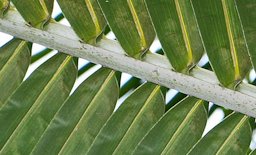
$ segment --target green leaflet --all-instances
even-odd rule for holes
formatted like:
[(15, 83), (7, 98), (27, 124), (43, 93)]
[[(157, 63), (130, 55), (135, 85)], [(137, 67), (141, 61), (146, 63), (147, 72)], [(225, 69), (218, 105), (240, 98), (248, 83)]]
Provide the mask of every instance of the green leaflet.
[(187, 97), (172, 108), (161, 118), (147, 134), (142, 140), (134, 151), (133, 153), (134, 155), (141, 154), (145, 155), (170, 154), (179, 155), (186, 154), (201, 137), (202, 136), (207, 119), (207, 112), (204, 105), (204, 101), (198, 99), (193, 97)]
[(204, 48), (199, 31), (193, 8), (190, 1), (186, 0), (146, 0), (147, 7), (149, 12), (157, 34), (160, 42), (161, 42), (163, 49), (171, 64), (173, 68), (177, 71), (185, 73), (195, 65), (196, 65), (201, 58), (204, 52)]
[(242, 23), (247, 43), (249, 50), (249, 54), (251, 57), (252, 62), (254, 66), (255, 69), (256, 65), (256, 46), (255, 42), (256, 38), (256, 11), (255, 13), (256, 5), (256, 1), (254, 0), (238, 0), (234, 1), (236, 2), (239, 13)]
[(27, 23), (34, 27), (36, 27), (41, 29), (46, 25), (44, 24), (48, 23), (51, 18), (51, 12), (52, 14), (54, 0), (12, 0), (12, 1), (16, 8)]
[(256, 155), (256, 150), (255, 150), (251, 152), (250, 153), (249, 155)]
[(119, 42), (128, 55), (136, 58), (140, 58), (149, 48), (155, 37), (155, 33), (148, 14), (147, 9), (145, 5), (144, 0), (98, 0), (99, 3), (109, 25), (116, 37)]
[(234, 89), (239, 82), (243, 79), (249, 70), (251, 66), (247, 48), (243, 31), (240, 20), (234, 0), (192, 0), (197, 19), (205, 46), (210, 62), (221, 84), (226, 87), (232, 88)]
[[(50, 15), (51, 15), (53, 10), (54, 0), (41, 0), (39, 1), (44, 1), (46, 7)], [(43, 6), (43, 2), (41, 2), (42, 4)]]
[(99, 6), (97, 2), (97, 0), (57, 0), (65, 16), (78, 36), (85, 42), (95, 44), (96, 42), (97, 37), (102, 33), (106, 25), (106, 22)]
[(192, 155), (198, 155), (198, 151), (201, 154), (214, 155), (233, 154), (244, 155), (247, 153), (251, 140), (251, 136), (252, 132), (249, 120), (249, 117), (241, 114), (235, 113), (234, 113), (229, 116), (222, 122), (213, 129), (194, 146), (194, 148), (187, 154)]
[(59, 154), (63, 154), (74, 151), (72, 152), (77, 155), (76, 150), (79, 150), (88, 148), (101, 128), (113, 111), (118, 98), (118, 93), (119, 89), (117, 81), (115, 77), (115, 72), (110, 70), (111, 69), (102, 68), (91, 76), (81, 84), (77, 90), (73, 94), (64, 104), (53, 119), (45, 132), (41, 137), (38, 143), (31, 154), (58, 154), (61, 149), (64, 150)]
[[(56, 112), (63, 103), (67, 97), (68, 97), (76, 77), (77, 69), (72, 57), (64, 54), (58, 54), (50, 59), (45, 63), (38, 68), (15, 92), (5, 103), (0, 110), (0, 147), (1, 149), (0, 154), (29, 154), (35, 144), (50, 122), (50, 121)], [(26, 141), (24, 144), (24, 139)]]
[(23, 41), (19, 39), (13, 39), (0, 48), (0, 95), (0, 109), (4, 103), (8, 98), (16, 89), (19, 86), (23, 79), (30, 63), (31, 51), (31, 44), (25, 41)]
[[(105, 155), (114, 154), (118, 155), (121, 154), (131, 154), (134, 149), (139, 142), (144, 136), (147, 132), (164, 113), (164, 101), (163, 96), (161, 92), (160, 87), (150, 83), (146, 83), (134, 91), (133, 94), (128, 97), (120, 107), (110, 118), (98, 134), (90, 148), (86, 154), (90, 155), (101, 154), (107, 154)], [(81, 153), (85, 155), (85, 152)]]
[(9, 7), (10, 3), (10, 1), (8, 0), (1, 0), (0, 3), (0, 18), (2, 18)]

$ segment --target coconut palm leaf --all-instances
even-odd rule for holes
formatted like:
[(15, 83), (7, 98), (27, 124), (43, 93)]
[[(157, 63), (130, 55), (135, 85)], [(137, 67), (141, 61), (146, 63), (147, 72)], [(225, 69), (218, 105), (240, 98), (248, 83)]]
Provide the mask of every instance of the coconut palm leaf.
[(76, 33), (81, 39), (82, 40), (87, 43), (91, 43), (95, 44), (96, 42), (97, 37), (102, 33), (106, 25), (106, 23), (100, 8), (96, 0), (58, 0), (58, 4), (59, 4), (63, 12)]
[(199, 31), (198, 27), (193, 8), (190, 1), (182, 0), (174, 0), (168, 1), (164, 0), (158, 1), (150, 0), (146, 0), (147, 7), (149, 12), (159, 39), (162, 44), (164, 50), (174, 69), (180, 72), (184, 72), (185, 73), (194, 66), (196, 65), (201, 58), (204, 52), (204, 48)]
[[(42, 131), (44, 131), (54, 114), (63, 103), (68, 96), (70, 92), (76, 77), (76, 67), (73, 61), (73, 58), (64, 54), (59, 54), (54, 57), (41, 66), (13, 93), (3, 105), (0, 110), (0, 124), (5, 124), (0, 126), (1, 133), (0, 144), (1, 152), (8, 152), (17, 153), (19, 152), (24, 153), (30, 149), (32, 149), (31, 147), (35, 142), (34, 136), (39, 136)], [(31, 145), (19, 145), (19, 147), (12, 147), (12, 146), (22, 142), (24, 137), (27, 139), (26, 143)]]
[(123, 48), (128, 55), (136, 58), (140, 58), (149, 48), (155, 37), (155, 34), (148, 14), (147, 9), (143, 0), (113, 0), (115, 1), (98, 0), (99, 3), (105, 17), (111, 29), (114, 33)]
[[(255, 117), (256, 87), (246, 83), (244, 79), (249, 77), (248, 72), (252, 69), (251, 62), (255, 67), (254, 48), (255, 15), (253, 11), (256, 7), (253, 0), (192, 0), (188, 1), (182, 0), (144, 0), (84, 0), (57, 0), (63, 13), (56, 17), (56, 21), (65, 17), (69, 22), (71, 27), (64, 26), (51, 19), (53, 8), (54, 0), (31, 0), (24, 1), (12, 0), (12, 4), (5, 0), (0, 0), (0, 31), (10, 34), (16, 37), (0, 48), (0, 155), (13, 154), (79, 154), (129, 154), (245, 154), (249, 152), (250, 143), (254, 127), (253, 120), (250, 116)], [(44, 55), (54, 49), (60, 51), (36, 69), (28, 78), (24, 79), (31, 57), (31, 43), (40, 43), (48, 48), (32, 58), (35, 63)], [(224, 111), (231, 112), (235, 110), (243, 113), (234, 112), (225, 118), (221, 123), (204, 135), (208, 117), (218, 106), (208, 106), (207, 100), (223, 106)], [(165, 55), (148, 52), (155, 38), (161, 43)], [(165, 105), (166, 90), (176, 89), (180, 91)], [(87, 59), (91, 61), (78, 70), (78, 57)], [(124, 83), (120, 71), (135, 75)], [(204, 63), (209, 65), (205, 70), (200, 60), (206, 52), (210, 63), (203, 57)], [(87, 78), (77, 87), (83, 73), (92, 75)], [(89, 69), (97, 64), (103, 65), (94, 73)], [(116, 40), (107, 39), (109, 31), (116, 36)], [(76, 82), (77, 72), (79, 76)]]
[(58, 152), (66, 147), (70, 149), (74, 147), (78, 144), (85, 143), (82, 145), (77, 145), (85, 148), (90, 144), (101, 128), (105, 122), (112, 113), (114, 109), (118, 96), (118, 84), (115, 77), (115, 72), (108, 69), (101, 69), (98, 71), (81, 84), (77, 90), (68, 98), (60, 109), (56, 114), (54, 118), (51, 122), (33, 150), (31, 154), (58, 154)]
[(178, 103), (178, 104), (167, 112), (159, 121), (148, 133), (142, 140), (137, 147), (133, 153), (134, 154), (186, 154), (191, 147), (201, 138), (207, 119), (207, 113), (204, 106), (204, 101), (197, 99), (193, 97), (187, 97), (187, 98)]
[(196, 14), (197, 19), (208, 56), (213, 69), (221, 83), (222, 84), (227, 87), (234, 88), (245, 76), (248, 72), (250, 68), (250, 63), (247, 46), (244, 35), (243, 30), (236, 5), (235, 0), (212, 0), (208, 1), (200, 0), (191, 0)]
[(252, 132), (249, 120), (250, 118), (241, 114), (237, 113), (234, 113), (229, 116), (220, 124), (215, 128), (209, 132), (206, 136), (201, 139), (188, 154), (193, 155), (198, 154), (199, 150), (202, 154), (216, 155), (221, 154), (247, 154), (250, 143), (251, 137), (251, 132)]
[(246, 39), (247, 45), (249, 50), (249, 54), (251, 57), (252, 62), (255, 68), (256, 64), (255, 54), (256, 48), (254, 41), (255, 43), (256, 34), (255, 36), (256, 25), (255, 21), (256, 17), (256, 13), (253, 11), (255, 8), (256, 2), (252, 0), (237, 0), (235, 1), (239, 12), (242, 23), (243, 28)]
[[(121, 106), (110, 118), (101, 130), (89, 148), (86, 154), (131, 154), (131, 152), (136, 146), (144, 135), (163, 114), (164, 110), (163, 95), (162, 95), (160, 87), (150, 83), (147, 83), (135, 90), (133, 94), (128, 97)], [(108, 136), (115, 130), (115, 134), (112, 138)], [(124, 116), (124, 112), (128, 112), (128, 114)], [(67, 149), (66, 153), (71, 153)], [(78, 152), (80, 154), (83, 152)]]
[[(51, 18), (51, 15), (53, 7), (54, 0), (32, 0), (26, 1), (12, 0), (12, 1), (16, 8), (29, 25), (40, 28), (42, 28), (44, 27), (46, 23), (48, 23)], [(26, 9), (23, 8), (28, 8)]]
[[(23, 80), (24, 77), (28, 68), (30, 61), (31, 50), (31, 46), (29, 42), (23, 41), (19, 39), (13, 39), (0, 48), (0, 60), (1, 58), (0, 65), (0, 108), (1, 108), (8, 98), (19, 86)], [(12, 81), (9, 83), (5, 81), (10, 81), (8, 80)]]

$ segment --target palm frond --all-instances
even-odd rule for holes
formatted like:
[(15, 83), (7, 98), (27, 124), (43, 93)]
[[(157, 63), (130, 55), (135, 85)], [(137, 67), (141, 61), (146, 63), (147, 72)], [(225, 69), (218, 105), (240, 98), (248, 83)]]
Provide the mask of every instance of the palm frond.
[[(0, 154), (132, 154), (245, 154), (249, 151), (254, 119), (249, 116), (255, 117), (256, 87), (243, 81), (254, 64), (255, 67), (254, 46), (256, 26), (254, 20), (256, 15), (252, 10), (256, 8), (255, 2), (251, 0), (193, 0), (189, 1), (181, 0), (161, 0), (157, 1), (149, 0), (57, 0), (63, 13), (54, 20), (52, 16), (54, 0), (12, 1), (14, 9), (10, 9), (10, 1), (2, 0), (0, 4), (0, 31), (16, 37), (0, 48)], [(217, 106), (209, 108), (207, 100), (228, 109), (237, 111), (230, 114), (218, 125), (207, 134), (203, 135), (208, 117)], [(35, 62), (51, 51), (51, 48), (60, 51), (34, 71), (27, 79), (23, 80), (31, 59)], [(73, 88), (77, 77), (96, 64), (103, 66), (80, 84), (78, 88)], [(164, 87), (181, 91), (170, 102), (166, 107), (164, 99), (166, 95)], [(152, 53), (149, 49), (155, 38), (159, 39), (165, 54)], [(198, 63), (204, 54), (207, 54), (212, 71), (199, 67)], [(35, 42), (47, 47), (37, 55), (31, 57), (31, 46)], [(136, 76), (120, 87), (120, 71)], [(83, 58), (91, 61), (78, 70), (78, 58)], [(65, 26), (56, 22), (65, 17), (72, 27)], [(117, 40), (106, 39), (105, 33), (113, 32)], [(120, 107), (115, 104), (121, 96), (126, 98)], [(139, 78), (146, 80), (144, 84)]]

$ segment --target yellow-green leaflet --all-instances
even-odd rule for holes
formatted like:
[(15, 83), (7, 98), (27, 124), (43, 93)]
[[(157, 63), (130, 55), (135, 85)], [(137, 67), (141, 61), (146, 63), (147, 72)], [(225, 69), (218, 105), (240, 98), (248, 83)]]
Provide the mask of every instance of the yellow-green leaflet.
[(65, 16), (78, 36), (79, 36), (81, 40), (87, 43), (95, 44), (96, 42), (97, 37), (99, 37), (102, 33), (106, 25), (106, 22), (99, 6), (97, 2), (97, 0), (57, 0)]
[(116, 103), (118, 98), (119, 90), (118, 83), (115, 77), (115, 71), (109, 70), (111, 69), (102, 68), (84, 81), (62, 106), (53, 119), (45, 132), (41, 137), (38, 143), (34, 149), (31, 154), (37, 155), (40, 154), (57, 154), (61, 151), (60, 155), (66, 152), (64, 151), (73, 152), (70, 154), (79, 154), (78, 152), (82, 150), (87, 150), (102, 127), (113, 112)]
[(0, 3), (0, 18), (3, 17), (8, 8), (9, 8), (10, 2), (9, 0), (1, 0)]
[(194, 97), (187, 97), (181, 101), (167, 112), (153, 127), (146, 135), (137, 146), (135, 150), (133, 151), (133, 155), (158, 155), (162, 154), (165, 155), (181, 155), (186, 154), (201, 137), (203, 133), (206, 124), (207, 118), (207, 112), (205, 108), (205, 102), (201, 100)]
[[(61, 53), (56, 55), (50, 59), (34, 71), (28, 79), (22, 83), (22, 84), (8, 99), (0, 109), (0, 154), (29, 154), (33, 148), (40, 136), (44, 131), (59, 108), (64, 102), (69, 95), (74, 83), (76, 78), (77, 68), (74, 61), (72, 57)], [(26, 140), (26, 143), (23, 142)]]
[(188, 73), (189, 69), (196, 65), (201, 58), (204, 52), (204, 48), (199, 31), (193, 8), (189, 0), (146, 0), (147, 7), (151, 17), (154, 26), (160, 42), (161, 42), (163, 49), (171, 64), (174, 69), (179, 72)]
[(102, 154), (112, 154), (116, 155), (125, 154), (131, 154), (139, 142), (149, 130), (164, 113), (164, 101), (160, 86), (150, 83), (146, 83), (138, 88), (130, 95), (113, 115), (109, 119), (103, 127), (88, 150), (88, 152), (79, 152), (76, 154), (85, 154), (89, 155)]
[(254, 68), (256, 67), (256, 43), (255, 45), (256, 39), (256, 1), (254, 0), (235, 0), (239, 13), (241, 19), (244, 32), (246, 39), (247, 44), (249, 49), (249, 54), (251, 58)]
[[(51, 12), (52, 14), (54, 0), (12, 0), (12, 1), (16, 8), (27, 23), (34, 27), (40, 28), (42, 29), (45, 25), (46, 23), (50, 21), (51, 17)], [(25, 8), (27, 9), (24, 9)]]
[(31, 44), (25, 41), (18, 39), (13, 39), (7, 43), (0, 48), (0, 100), (0, 108), (12, 93), (18, 88), (21, 83), (22, 82), (27, 70), (30, 63), (31, 51)]
[(123, 48), (128, 55), (136, 58), (140, 58), (149, 48), (155, 37), (155, 33), (148, 14), (147, 9), (145, 5), (144, 0), (98, 0), (104, 15), (111, 29), (114, 33), (117, 39), (120, 43)]
[(233, 113), (208, 133), (198, 142), (188, 154), (189, 155), (198, 155), (198, 151), (200, 154), (211, 155), (233, 155), (231, 154), (238, 155), (243, 155), (247, 154), (251, 140), (252, 130), (251, 125), (250, 127), (249, 117), (238, 113)]
[(251, 152), (250, 153), (249, 155), (256, 155), (256, 150), (255, 150)]
[(248, 72), (251, 67), (248, 51), (241, 22), (238, 14), (236, 5), (234, 1), (235, 0), (192, 0), (192, 2), (196, 15), (199, 26), (208, 56), (212, 67), (218, 78), (220, 82), (223, 86), (228, 87), (234, 89), (239, 82), (243, 79)]

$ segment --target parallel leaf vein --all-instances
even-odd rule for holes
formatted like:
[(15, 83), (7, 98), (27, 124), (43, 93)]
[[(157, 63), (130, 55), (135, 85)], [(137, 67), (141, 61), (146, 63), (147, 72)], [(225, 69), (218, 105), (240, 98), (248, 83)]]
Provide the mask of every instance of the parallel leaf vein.
[(115, 73), (113, 70), (107, 77), (97, 93), (93, 98), (90, 103), (88, 107), (86, 109), (82, 116), (75, 127), (74, 127), (72, 132), (71, 133), (68, 137), (66, 141), (63, 145), (58, 154), (63, 154), (64, 149), (71, 138), (75, 133), (76, 127), (77, 129), (80, 124), (82, 120), (85, 116), (89, 110), (91, 106), (92, 108), (93, 104), (95, 101), (99, 96), (105, 88), (106, 86), (110, 81), (115, 74)]
[[(192, 116), (190, 115), (193, 115), (198, 107), (202, 104), (203, 101), (201, 100), (199, 101), (195, 104), (195, 105), (189, 112), (185, 118), (179, 126), (178, 129), (181, 129), (184, 128), (187, 124), (188, 126), (187, 122), (188, 122), (190, 117)], [(179, 135), (179, 132), (180, 134), (181, 130), (176, 130), (175, 132), (168, 143), (165, 147), (161, 154), (161, 155), (165, 155), (167, 152), (167, 150), (170, 145), (172, 141), (176, 140)]]
[(139, 20), (139, 18), (136, 12), (136, 10), (132, 1), (133, 0), (127, 0), (129, 8), (130, 8), (131, 13), (133, 17), (134, 23), (135, 21), (136, 28), (141, 38), (141, 42), (144, 49), (147, 45), (146, 40), (141, 24)]
[(240, 77), (240, 72), (238, 59), (237, 52), (234, 40), (234, 37), (232, 31), (231, 25), (231, 21), (230, 17), (228, 13), (228, 8), (226, 0), (222, 0), (222, 4), (225, 18), (226, 26), (228, 34), (230, 45), (231, 50), (231, 54), (232, 58), (235, 71), (235, 79), (239, 79)]
[(160, 89), (160, 86), (155, 86), (157, 87), (153, 89), (155, 90), (153, 90), (144, 104), (144, 105), (139, 111), (132, 122), (128, 129), (126, 131), (124, 135), (120, 141), (119, 142), (117, 146), (113, 152), (114, 155), (117, 149), (120, 145), (123, 140), (126, 136), (130, 136), (126, 134), (131, 130), (131, 129), (133, 126), (137, 121), (137, 120), (142, 113), (143, 111), (151, 101), (156, 94), (157, 94)]
[(70, 62), (72, 58), (71, 56), (68, 56), (61, 65), (56, 72), (52, 78), (42, 91), (36, 100), (25, 115), (19, 123), (11, 135), (8, 139), (5, 144), (0, 151), (0, 155), (4, 149), (5, 149), (7, 145), (15, 134), (18, 132), (17, 130), (26, 119), (28, 116), (29, 118), (28, 114), (33, 113), (35, 107), (38, 102), (40, 102), (40, 99), (44, 96), (41, 96), (45, 93), (43, 92), (47, 92), (51, 85), (56, 82), (56, 78), (61, 72), (65, 67), (68, 62), (69, 64), (69, 60)]
[(181, 9), (179, 0), (174, 0), (176, 6), (176, 10), (178, 15), (181, 26), (183, 37), (187, 50), (188, 54), (188, 57), (189, 63), (192, 63), (193, 55), (191, 46), (188, 31), (187, 33), (187, 28), (185, 24), (183, 15)]
[(249, 116), (244, 116), (241, 120), (235, 127), (233, 131), (229, 134), (228, 138), (226, 138), (226, 139), (219, 149), (218, 150), (216, 154), (217, 155), (221, 155), (221, 151), (223, 150), (226, 145), (227, 144), (228, 144), (230, 140), (233, 136), (241, 127), (246, 121), (248, 117)]
[(95, 11), (90, 0), (85, 0), (86, 5), (93, 21), (95, 25), (96, 30), (96, 34), (100, 33), (101, 31), (100, 25)]

